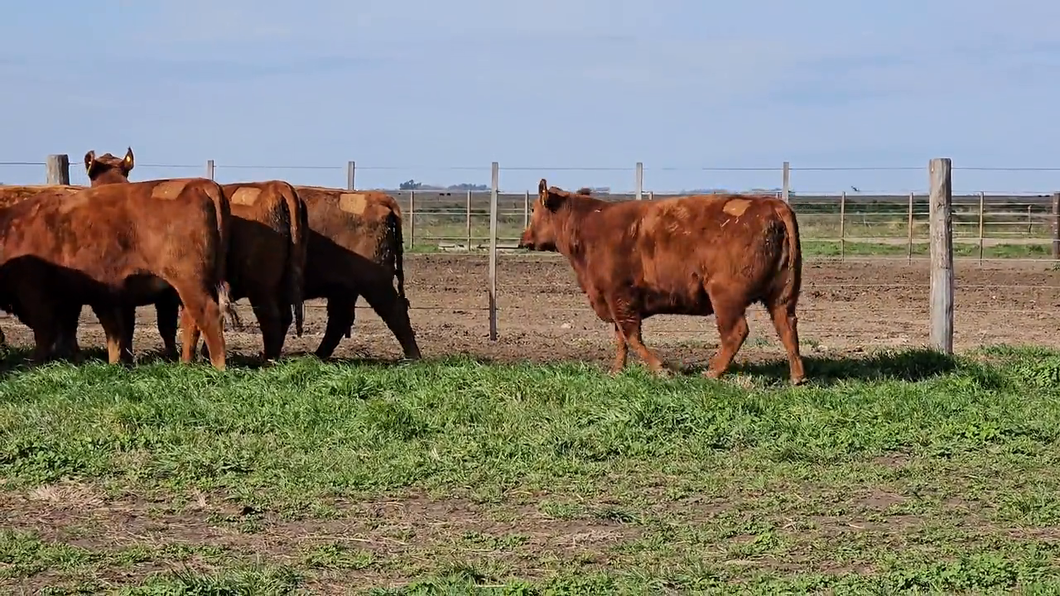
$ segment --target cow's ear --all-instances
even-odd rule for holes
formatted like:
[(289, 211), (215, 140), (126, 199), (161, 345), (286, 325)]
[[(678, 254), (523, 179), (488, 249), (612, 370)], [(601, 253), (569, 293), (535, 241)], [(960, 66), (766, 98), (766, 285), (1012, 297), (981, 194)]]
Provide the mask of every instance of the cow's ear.
[(126, 154), (123, 159), (121, 165), (123, 171), (127, 174), (133, 169), (134, 165), (134, 156), (130, 146), (129, 147)]
[(553, 193), (545, 189), (541, 199), (542, 203), (549, 211), (554, 212), (558, 211), (566, 199), (562, 194)]
[(544, 200), (548, 197), (548, 187), (546, 179), (542, 178), (539, 182), (538, 192), (541, 199)]
[(95, 155), (94, 150), (89, 150), (84, 157), (84, 163), (86, 171), (90, 171), (92, 166), (95, 161)]

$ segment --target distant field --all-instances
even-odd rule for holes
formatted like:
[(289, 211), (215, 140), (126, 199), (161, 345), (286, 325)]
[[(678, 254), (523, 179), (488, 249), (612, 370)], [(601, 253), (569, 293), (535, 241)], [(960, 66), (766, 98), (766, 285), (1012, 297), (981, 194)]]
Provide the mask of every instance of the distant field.
[[(795, 196), (792, 202), (798, 214), (804, 246), (808, 256), (873, 256), (927, 255), (928, 204), (926, 195), (914, 195), (911, 252), (910, 247), (909, 196), (847, 196), (844, 217), (840, 217), (840, 196)], [(985, 258), (1051, 258), (1054, 220), (1051, 196), (991, 196), (984, 199), (982, 233)], [(410, 205), (410, 192), (390, 190), (404, 209), (406, 246), (415, 251), (460, 250), (468, 246), (468, 205), (466, 192), (416, 191), (414, 204)], [(979, 257), (979, 195), (954, 196), (953, 226), (956, 256)], [(501, 193), (498, 198), (498, 243), (503, 247), (515, 244), (525, 225), (525, 218), (536, 196), (523, 193)], [(489, 192), (472, 193), (470, 209), (471, 245), (475, 251), (489, 246)], [(634, 195), (602, 195), (607, 198), (632, 199)], [(410, 206), (414, 221), (410, 224)]]
[(712, 382), (694, 375), (659, 381), (637, 368), (615, 378), (584, 364), (486, 364), (459, 357), (404, 366), (324, 364), (306, 357), (261, 370), (144, 364), (130, 371), (101, 364), (10, 369), (23, 354), (8, 355), (0, 391), (0, 587), (52, 594), (99, 593), (157, 594), (432, 593), (580, 594), (651, 593), (903, 592), (979, 593), (1015, 589), (1044, 594), (1060, 589), (1060, 511), (1055, 496), (1060, 489), (1060, 352), (992, 347), (954, 360), (920, 351), (809, 360), (810, 386), (790, 389), (781, 363), (743, 366), (729, 382)]

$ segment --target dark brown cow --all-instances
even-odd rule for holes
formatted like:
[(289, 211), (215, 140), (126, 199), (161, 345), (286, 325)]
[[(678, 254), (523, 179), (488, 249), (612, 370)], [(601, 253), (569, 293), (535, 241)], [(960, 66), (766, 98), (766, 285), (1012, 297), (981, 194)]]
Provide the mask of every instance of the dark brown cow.
[(96, 157), (94, 150), (88, 151), (84, 158), (85, 167), (91, 186), (127, 182), (129, 173), (134, 167), (134, 156), (130, 146), (124, 158), (118, 158), (108, 152), (101, 156)]
[(296, 186), (297, 192), (306, 204), (310, 230), (309, 254), (307, 258), (305, 299), (327, 298), (328, 321), (325, 334), (315, 354), (322, 359), (330, 358), (343, 335), (350, 337), (358, 297), (362, 295), (396, 337), (407, 359), (417, 359), (421, 356), (408, 315), (409, 304), (404, 291), (403, 248), (401, 209), (392, 197), (383, 192), (362, 190), (353, 191), (311, 186)]
[[(219, 371), (225, 368), (224, 314), (232, 314), (225, 274), (230, 214), (229, 204), (220, 186), (210, 180), (195, 178), (108, 185), (85, 189), (73, 194), (42, 193), (0, 210), (0, 292), (3, 304), (18, 303), (20, 312), (15, 313), (33, 330), (36, 340), (35, 358), (42, 359), (61, 331), (62, 320), (56, 315), (69, 309), (71, 304), (89, 304), (98, 316), (106, 334), (110, 362), (130, 361), (136, 306), (154, 302), (163, 291), (174, 287), (185, 307), (181, 317), (185, 362), (190, 362), (200, 328), (211, 350), (211, 362)], [(151, 201), (151, 209), (144, 209), (144, 203)]]
[(309, 241), (309, 227), (306, 206), (288, 182), (273, 180), (264, 182), (227, 184), (221, 185), (232, 204), (232, 235), (227, 268), (233, 302), (247, 296), (253, 308), (263, 337), (263, 357), (270, 361), (280, 357), (286, 334), (292, 322), (292, 309), (297, 337), (303, 334), (304, 313), (303, 296), (305, 271)]
[(678, 197), (655, 201), (608, 201), (551, 187), (542, 178), (529, 227), (523, 233), (518, 247), (541, 251), (557, 251), (567, 258), (599, 319), (613, 323), (616, 340), (616, 356), (612, 370), (617, 373), (626, 365), (628, 345), (657, 373), (665, 373), (664, 363), (641, 341), (641, 321), (656, 314), (715, 315), (722, 344), (704, 373), (709, 379), (722, 376), (747, 337), (746, 307), (760, 301), (770, 313), (777, 333), (788, 354), (791, 383), (802, 384), (805, 375), (798, 345), (796, 307), (801, 288), (802, 256), (796, 215), (785, 202), (771, 197), (722, 194)]
[[(263, 336), (263, 354), (266, 359), (277, 359), (280, 355), (285, 337), (293, 318), (297, 336), (303, 335), (304, 316), (303, 293), (309, 228), (305, 205), (291, 185), (279, 180), (261, 182), (225, 184), (222, 188), (231, 205), (232, 223), (227, 268), (231, 290), (231, 302), (247, 297), (252, 305)], [(93, 186), (114, 183), (126, 183), (134, 165), (132, 150), (128, 148), (125, 158), (120, 159), (108, 153), (97, 158), (91, 150), (85, 157), (86, 170)], [(166, 354), (173, 358), (176, 354), (175, 335), (179, 301), (174, 293), (169, 293), (156, 302), (157, 322)]]

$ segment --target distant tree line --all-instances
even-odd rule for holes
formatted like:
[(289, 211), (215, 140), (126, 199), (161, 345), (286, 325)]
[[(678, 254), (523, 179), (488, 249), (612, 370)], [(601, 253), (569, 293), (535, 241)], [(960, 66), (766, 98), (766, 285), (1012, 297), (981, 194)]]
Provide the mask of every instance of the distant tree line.
[(469, 190), (474, 191), (484, 191), (489, 190), (488, 185), (467, 183), (455, 184), (447, 186), (433, 185), (415, 181), (413, 178), (399, 184), (399, 190), (436, 190), (465, 191)]

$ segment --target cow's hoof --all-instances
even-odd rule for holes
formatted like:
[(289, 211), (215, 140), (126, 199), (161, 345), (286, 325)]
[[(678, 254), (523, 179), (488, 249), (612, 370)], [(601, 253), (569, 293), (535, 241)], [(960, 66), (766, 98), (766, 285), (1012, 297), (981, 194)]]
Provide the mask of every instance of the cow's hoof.
[(790, 380), (792, 385), (795, 386), (799, 386), (805, 384), (806, 380), (805, 377), (792, 377)]
[(708, 379), (714, 380), (718, 380), (721, 376), (722, 373), (712, 369), (708, 369), (702, 372), (702, 376)]

